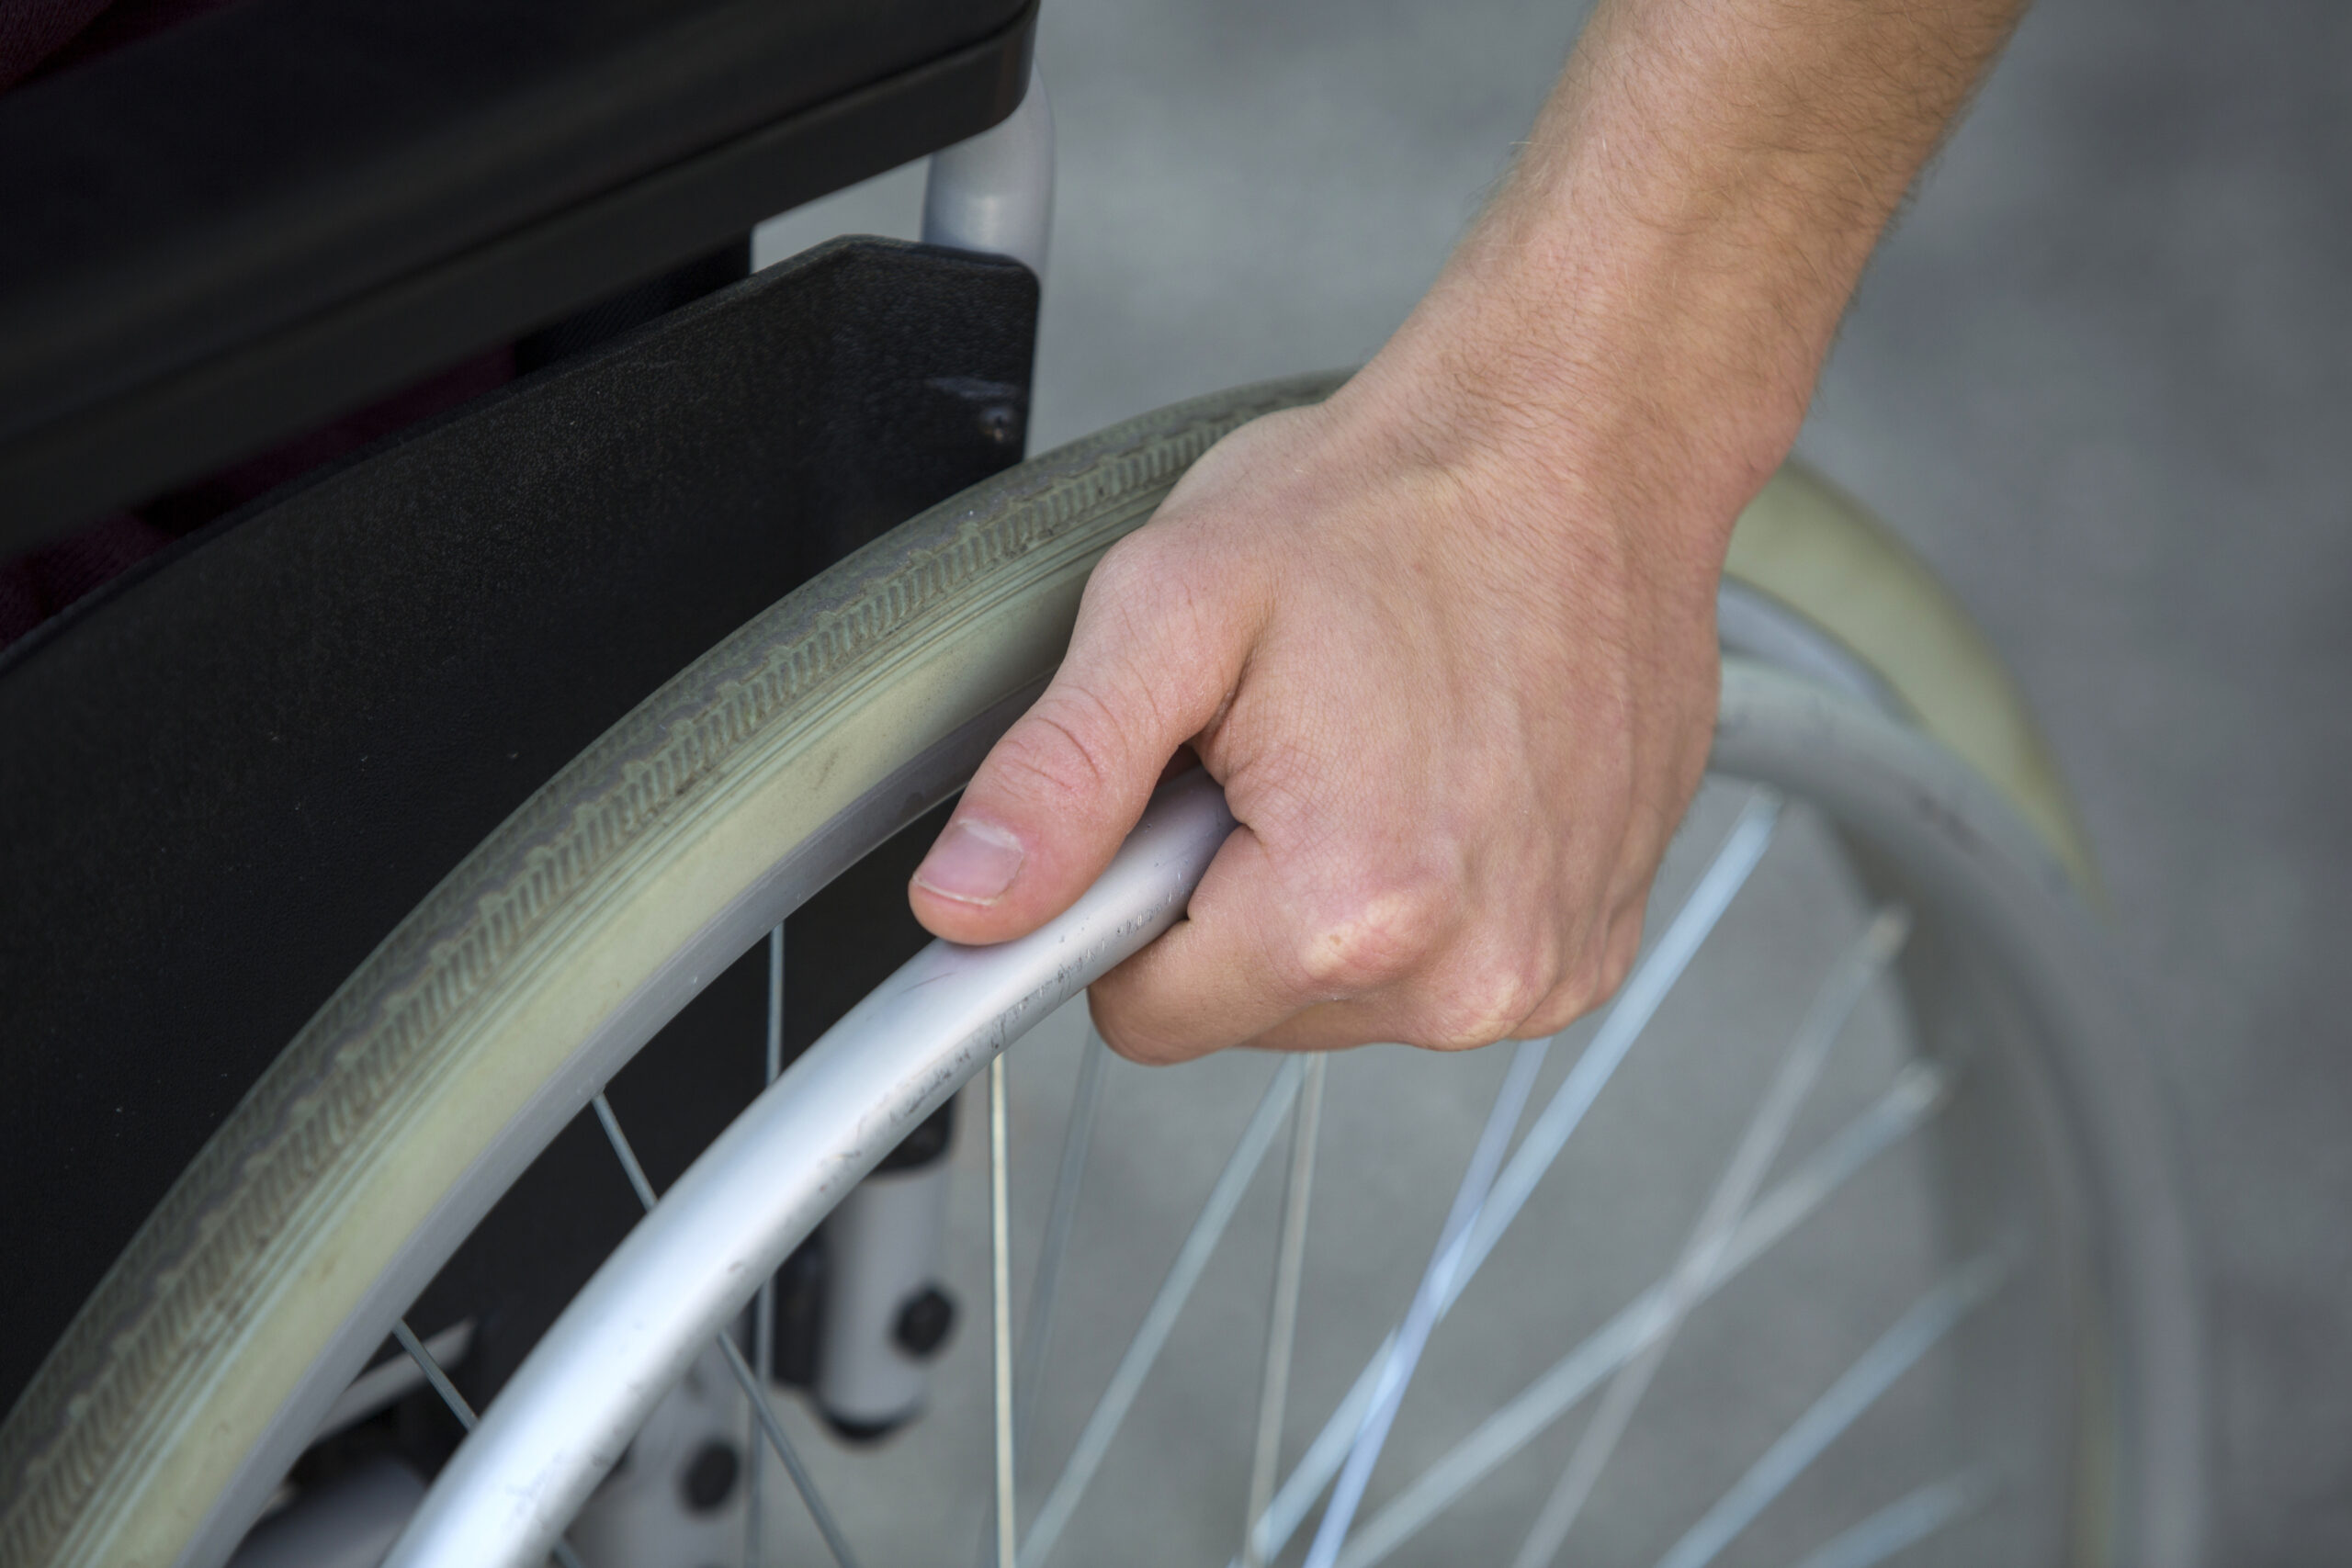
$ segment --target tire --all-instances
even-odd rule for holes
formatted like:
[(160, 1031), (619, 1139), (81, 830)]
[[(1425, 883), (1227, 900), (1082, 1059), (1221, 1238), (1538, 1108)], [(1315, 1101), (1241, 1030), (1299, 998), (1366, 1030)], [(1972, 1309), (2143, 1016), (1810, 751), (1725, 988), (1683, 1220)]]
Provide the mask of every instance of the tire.
[[(1091, 566), (1216, 438), (1256, 415), (1321, 398), (1337, 381), (1325, 376), (1247, 388), (1161, 411), (1029, 462), (924, 514), (792, 593), (698, 660), (566, 768), (447, 878), (319, 1012), (215, 1135), (78, 1314), (0, 1430), (0, 1564), (214, 1564), (225, 1559), (326, 1408), (491, 1202), (641, 1043), (736, 953), (875, 844), (950, 795), (1052, 673)], [(2199, 1526), (2201, 1427), (2186, 1257), (2154, 1095), (2078, 904), (2093, 877), (2071, 810), (2013, 687), (1956, 605), (1893, 540), (1814, 479), (1781, 476), (1742, 522), (1731, 573), (1892, 694), (1948, 759), (1977, 823), (2001, 820), (1937, 891), (1966, 910), (1962, 923), (2033, 976), (2017, 1003), (2054, 1043), (2032, 1068), (2086, 1207), (2086, 1314), (2098, 1340), (2066, 1506), (2087, 1562), (2190, 1562)], [(1733, 673), (1717, 763), (1755, 776), (1801, 777), (1845, 827), (1873, 842), (1951, 824), (1886, 819), (1887, 801), (1816, 773), (1823, 759), (1882, 742), (1852, 707), (1775, 675)], [(1981, 971), (1931, 950), (1912, 983), (1930, 988), (1979, 983)]]

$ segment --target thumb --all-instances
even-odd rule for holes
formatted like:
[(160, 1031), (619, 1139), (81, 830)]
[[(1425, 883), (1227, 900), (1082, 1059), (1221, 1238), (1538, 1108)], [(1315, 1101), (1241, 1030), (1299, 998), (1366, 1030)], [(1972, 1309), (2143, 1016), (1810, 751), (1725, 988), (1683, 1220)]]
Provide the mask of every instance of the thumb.
[(916, 917), (935, 934), (961, 942), (991, 943), (1024, 934), (1068, 908), (1103, 870), (1141, 814), (1170, 756), (1214, 720), (1243, 666), (1250, 628), (1232, 613), (1231, 588), (1188, 593), (1175, 575), (1140, 570), (1144, 554), (1123, 547), (1105, 558), (1089, 583), (1068, 654), (1048, 689), (990, 751), (910, 883), (910, 897)]

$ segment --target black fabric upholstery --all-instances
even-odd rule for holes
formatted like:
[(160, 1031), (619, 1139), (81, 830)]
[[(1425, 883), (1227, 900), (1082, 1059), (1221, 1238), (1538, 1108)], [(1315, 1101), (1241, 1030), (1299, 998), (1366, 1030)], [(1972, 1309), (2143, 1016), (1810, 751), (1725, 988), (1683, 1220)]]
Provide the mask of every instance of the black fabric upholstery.
[(0, 96), (0, 554), (215, 468), (711, 252), (769, 214), (979, 131), (1012, 110), (1024, 88), (1033, 0), (249, 0)]
[(0, 1255), (40, 1261), (0, 1294), (0, 1407), (10, 1402), (124, 1242), (255, 1076), (392, 925), (529, 792), (670, 675), (803, 579), (906, 517), (1014, 460), (1021, 452), (1037, 288), (1019, 264), (878, 240), (824, 246), (483, 398), (187, 539), (38, 629), (0, 662)]

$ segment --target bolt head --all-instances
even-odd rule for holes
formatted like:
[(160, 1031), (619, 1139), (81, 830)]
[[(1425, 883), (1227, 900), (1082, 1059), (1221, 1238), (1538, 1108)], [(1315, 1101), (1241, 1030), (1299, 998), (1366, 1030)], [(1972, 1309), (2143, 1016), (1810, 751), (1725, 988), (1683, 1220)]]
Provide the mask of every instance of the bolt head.
[(957, 1312), (953, 1300), (933, 1283), (906, 1299), (899, 1308), (893, 1326), (892, 1338), (901, 1350), (916, 1359), (926, 1359), (936, 1354), (953, 1330)]
[(698, 1449), (679, 1474), (680, 1491), (689, 1509), (697, 1514), (709, 1514), (724, 1506), (733, 1494), (741, 1470), (741, 1459), (733, 1444), (712, 1439)]

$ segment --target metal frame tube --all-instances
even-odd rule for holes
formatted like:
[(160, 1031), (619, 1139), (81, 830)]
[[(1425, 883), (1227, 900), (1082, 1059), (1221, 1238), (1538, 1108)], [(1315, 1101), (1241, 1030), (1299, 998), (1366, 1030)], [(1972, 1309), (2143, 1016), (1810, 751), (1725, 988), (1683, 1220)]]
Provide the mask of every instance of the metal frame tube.
[(1053, 115), (1041, 76), (1034, 63), (1026, 95), (1012, 115), (989, 130), (933, 155), (926, 188), (922, 233), (922, 242), (968, 251), (1005, 255), (1021, 261), (1043, 280), (1050, 235), (1055, 175)]
[[(929, 1371), (922, 1360), (899, 1352), (891, 1331), (899, 1303), (938, 1273), (948, 1172), (942, 1161), (920, 1173), (890, 1173), (873, 1179), (890, 1190), (851, 1198), (825, 1223), (821, 1243), (830, 1261), (827, 1307), (816, 1348), (815, 1394), (836, 1425), (876, 1436), (916, 1416), (925, 1400)], [(1010, 118), (986, 131), (931, 157), (921, 238), (927, 243), (1019, 259), (1043, 280), (1050, 229), (1055, 166), (1052, 114), (1041, 77), (1033, 63), (1026, 95)]]

